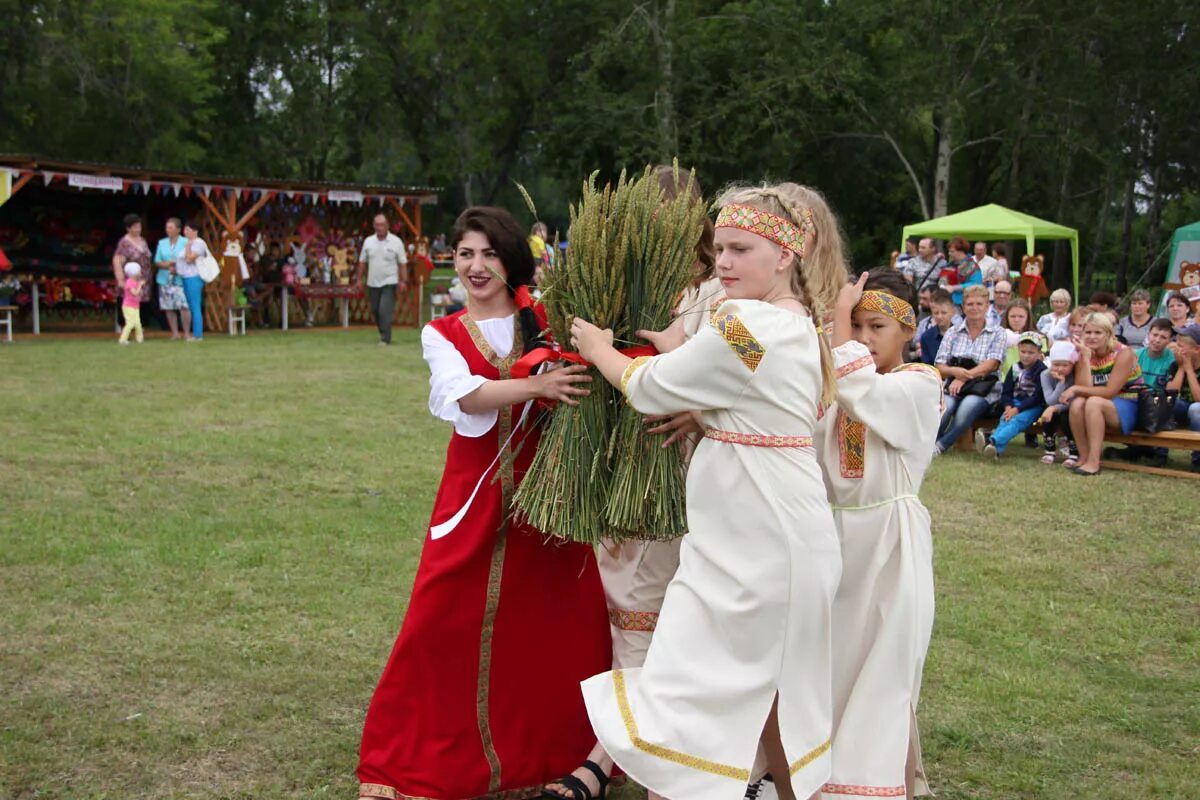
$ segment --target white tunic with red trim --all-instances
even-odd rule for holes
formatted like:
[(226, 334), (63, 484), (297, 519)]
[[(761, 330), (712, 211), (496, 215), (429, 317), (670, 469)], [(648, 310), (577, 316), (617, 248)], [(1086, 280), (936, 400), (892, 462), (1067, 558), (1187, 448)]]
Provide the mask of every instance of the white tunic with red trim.
[(918, 794), (928, 792), (920, 766), (915, 712), (934, 616), (934, 595), (930, 517), (917, 495), (931, 458), (941, 413), (941, 379), (935, 369), (922, 364), (906, 364), (887, 374), (878, 374), (868, 348), (856, 341), (835, 348), (839, 401), (826, 411), (818, 427), (819, 453), (841, 543), (843, 571), (833, 608), (833, 668), (834, 728), (831, 775), (822, 792), (826, 800), (905, 796), (905, 765), (911, 738), (918, 761)]
[(626, 373), (625, 390), (629, 402), (642, 414), (664, 414), (696, 409), (712, 430), (696, 449), (687, 476), (688, 535), (683, 538), (679, 568), (669, 586), (643, 668), (615, 670), (584, 681), (584, 695), (595, 733), (616, 762), (637, 782), (672, 800), (742, 800), (748, 781), (759, 774), (758, 744), (773, 703), (778, 696), (780, 731), (797, 795), (805, 798), (827, 781), (832, 723), (830, 613), (840, 571), (840, 548), (811, 440), (822, 383), (817, 334), (810, 318), (759, 301), (727, 301), (717, 310), (712, 323), (675, 352), (636, 361)]

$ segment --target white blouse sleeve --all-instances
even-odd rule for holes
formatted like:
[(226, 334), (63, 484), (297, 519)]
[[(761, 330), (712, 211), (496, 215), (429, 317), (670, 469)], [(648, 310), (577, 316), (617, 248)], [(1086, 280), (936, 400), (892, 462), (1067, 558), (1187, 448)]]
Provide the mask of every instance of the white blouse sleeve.
[(749, 383), (765, 350), (745, 325), (734, 303), (725, 303), (718, 312), (718, 325), (704, 327), (678, 349), (662, 355), (635, 359), (625, 371), (621, 387), (631, 405), (642, 414), (661, 414), (729, 408), (733, 405)]
[(942, 388), (940, 375), (936, 369), (924, 364), (906, 364), (889, 373), (881, 374), (876, 371), (875, 363), (867, 347), (855, 340), (833, 349), (837, 374), (838, 406), (855, 420), (862, 423), (892, 447), (902, 451), (918, 449), (933, 449), (941, 416)]
[(463, 412), (458, 401), (487, 382), (486, 378), (471, 373), (469, 366), (459, 351), (434, 328), (427, 325), (422, 331), (421, 338), (423, 355), (431, 370), (429, 406), (430, 411), (435, 417), (453, 423), (456, 432), (463, 436), (474, 438), (484, 435), (497, 423), (498, 411), (494, 410), (473, 414)]

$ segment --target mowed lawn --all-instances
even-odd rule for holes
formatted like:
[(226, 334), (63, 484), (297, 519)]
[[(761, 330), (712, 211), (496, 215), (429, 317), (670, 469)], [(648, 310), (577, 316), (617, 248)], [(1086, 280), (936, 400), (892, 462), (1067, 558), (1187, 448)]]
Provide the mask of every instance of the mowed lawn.
[[(370, 330), (228, 337), (213, 335), (201, 346), (156, 340), (122, 349), (109, 339), (23, 340), (0, 351), (0, 798), (351, 798), (363, 712), (402, 619), (450, 432), (425, 410), (427, 378), (414, 331), (405, 331), (392, 349), (378, 348)], [(1200, 798), (1200, 484), (1116, 472), (1085, 480), (1041, 464), (1017, 442), (1011, 457), (995, 465), (972, 455), (939, 459), (922, 492), (935, 523), (938, 616), (920, 706), (927, 770), (940, 798)]]

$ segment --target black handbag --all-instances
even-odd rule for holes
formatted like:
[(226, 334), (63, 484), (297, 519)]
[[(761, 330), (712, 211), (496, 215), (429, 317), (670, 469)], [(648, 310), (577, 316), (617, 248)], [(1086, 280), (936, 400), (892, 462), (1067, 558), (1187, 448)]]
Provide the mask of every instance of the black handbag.
[(1137, 413), (1136, 428), (1147, 433), (1153, 434), (1176, 429), (1174, 413), (1175, 398), (1171, 394), (1161, 389), (1144, 389), (1139, 393)]
[[(998, 377), (994, 374), (972, 378), (964, 382), (959, 392), (959, 397), (971, 396), (988, 397), (998, 381)], [(962, 357), (952, 357), (948, 360), (947, 365), (966, 369), (972, 369), (979, 365), (974, 359)], [(953, 379), (947, 379), (944, 383), (944, 390), (948, 393)]]

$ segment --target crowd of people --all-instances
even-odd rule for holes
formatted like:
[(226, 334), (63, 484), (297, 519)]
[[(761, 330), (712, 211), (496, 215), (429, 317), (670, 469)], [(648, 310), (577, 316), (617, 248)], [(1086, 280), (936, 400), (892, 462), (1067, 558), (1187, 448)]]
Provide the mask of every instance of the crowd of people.
[[(1131, 433), (1139, 425), (1139, 405), (1151, 402), (1161, 407), (1164, 393), (1170, 402), (1171, 423), (1185, 430), (1200, 431), (1200, 325), (1184, 295), (1171, 293), (1165, 303), (1167, 317), (1153, 317), (1150, 294), (1142, 288), (1131, 293), (1123, 309), (1112, 292), (1096, 292), (1086, 304), (1073, 308), (1071, 292), (1060, 288), (1049, 294), (1049, 311), (1037, 318), (1027, 299), (1015, 296), (1004, 245), (994, 244), (991, 257), (984, 242), (971, 245), (962, 237), (952, 238), (943, 257), (932, 238), (911, 242), (895, 265), (919, 292), (920, 314), (916, 334), (910, 346), (910, 357), (937, 368), (945, 380), (945, 408), (934, 453), (941, 455), (973, 427), (975, 450), (999, 458), (1013, 439), (1024, 434), (1026, 445), (1043, 448), (1042, 463), (1053, 464), (1059, 459), (1078, 475), (1097, 475), (1102, 457), (1147, 461), (1155, 467), (1167, 464), (1166, 448), (1103, 448), (1105, 431)], [(1200, 471), (1200, 452), (1191, 453), (1192, 470)], [(977, 421), (996, 420), (992, 428), (979, 427)], [(1042, 440), (1039, 444), (1034, 427), (1040, 425)]]

